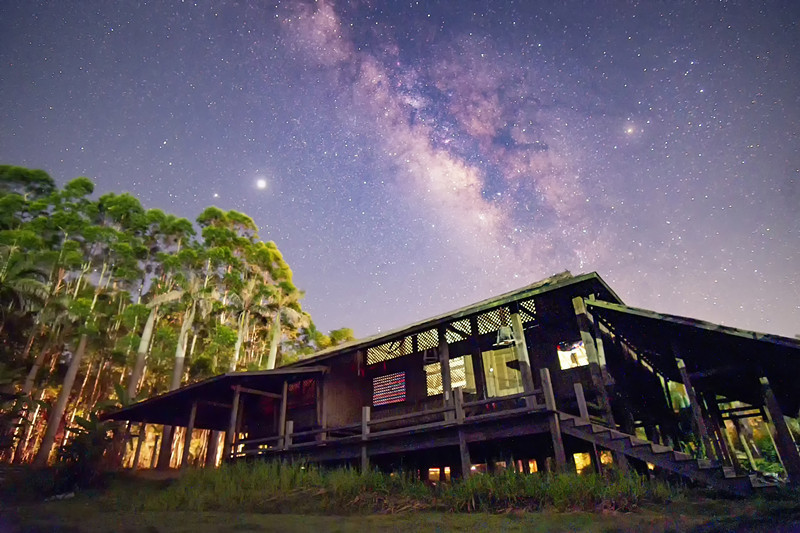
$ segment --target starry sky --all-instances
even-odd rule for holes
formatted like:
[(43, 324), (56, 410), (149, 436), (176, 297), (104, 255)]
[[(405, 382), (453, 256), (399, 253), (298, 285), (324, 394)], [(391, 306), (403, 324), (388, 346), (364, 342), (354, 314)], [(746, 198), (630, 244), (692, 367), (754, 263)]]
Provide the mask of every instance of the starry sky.
[(294, 270), (296, 284), (307, 292), (303, 304), (322, 331), (348, 325), (360, 337), (395, 327), (519, 287), (564, 270), (599, 273), (629, 305), (788, 336), (800, 333), (800, 4), (793, 2), (717, 2), (341, 1), (131, 2), (6, 0), (0, 4), (0, 162), (45, 169), (60, 183), (83, 174), (95, 180), (99, 193), (131, 191), (146, 205), (193, 219), (207, 205), (243, 211), (255, 219), (263, 239), (275, 241)]

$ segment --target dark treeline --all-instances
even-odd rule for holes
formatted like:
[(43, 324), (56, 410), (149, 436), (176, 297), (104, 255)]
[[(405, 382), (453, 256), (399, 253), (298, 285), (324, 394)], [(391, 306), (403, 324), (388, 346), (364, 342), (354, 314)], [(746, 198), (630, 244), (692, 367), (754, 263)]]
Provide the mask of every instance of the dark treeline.
[(45, 171), (0, 165), (0, 425), (0, 460), (45, 465), (68, 440), (73, 423), (104, 407), (121, 405), (231, 370), (268, 369), (288, 363), (315, 351), (353, 338), (347, 327), (325, 335), (317, 331), (310, 317), (301, 307), (302, 292), (293, 284), (292, 271), (274, 242), (260, 240), (255, 222), (243, 213), (208, 207), (193, 222), (156, 209), (145, 209), (131, 193), (110, 193), (94, 198), (94, 183), (81, 176), (59, 188)]

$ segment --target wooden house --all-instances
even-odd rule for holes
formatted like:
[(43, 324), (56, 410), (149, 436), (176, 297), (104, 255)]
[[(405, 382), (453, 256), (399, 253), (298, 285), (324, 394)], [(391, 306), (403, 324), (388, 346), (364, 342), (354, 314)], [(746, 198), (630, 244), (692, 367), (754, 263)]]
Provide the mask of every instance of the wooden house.
[(746, 417), (762, 417), (769, 422), (777, 449), (791, 483), (800, 483), (800, 457), (783, 415), (797, 416), (800, 405), (800, 342), (628, 307), (596, 273), (574, 276), (566, 272), (514, 291), (385, 333), (336, 346), (290, 366), (267, 371), (229, 373), (186, 386), (107, 415), (110, 419), (225, 431), (224, 460), (271, 458), (418, 472), (424, 477), (466, 476), (494, 468), (513, 468), (526, 472), (575, 468), (575, 458), (588, 457), (595, 469), (611, 461), (619, 467), (660, 471), (735, 492), (748, 492), (753, 482), (734, 452), (730, 429)]

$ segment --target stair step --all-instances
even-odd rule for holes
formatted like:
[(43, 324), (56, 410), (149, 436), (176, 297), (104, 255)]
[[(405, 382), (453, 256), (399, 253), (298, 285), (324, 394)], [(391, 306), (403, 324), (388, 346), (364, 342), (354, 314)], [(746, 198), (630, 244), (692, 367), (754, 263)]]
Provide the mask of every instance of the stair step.
[(719, 467), (720, 465), (714, 461), (709, 459), (698, 459), (696, 460), (698, 468), (706, 470), (714, 469)]
[(672, 448), (662, 445), (654, 443), (651, 444), (651, 449), (652, 449), (654, 453), (659, 454), (668, 453), (673, 451)]
[(691, 461), (693, 458), (688, 454), (681, 452), (677, 451), (673, 451), (673, 455), (676, 461), (682, 462), (687, 461)]
[(645, 441), (632, 436), (630, 436), (629, 439), (632, 445), (635, 446), (645, 446), (651, 444), (649, 441)]

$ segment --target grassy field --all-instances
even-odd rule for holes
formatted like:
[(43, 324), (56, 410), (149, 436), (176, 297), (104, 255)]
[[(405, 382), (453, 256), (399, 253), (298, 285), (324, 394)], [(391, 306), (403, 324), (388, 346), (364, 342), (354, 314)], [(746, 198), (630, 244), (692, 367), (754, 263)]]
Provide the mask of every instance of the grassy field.
[(44, 502), (41, 494), (48, 482), (46, 473), (28, 473), (0, 487), (0, 532), (145, 532), (150, 533), (271, 531), (336, 532), (401, 531), (428, 532), (460, 531), (513, 532), (706, 532), (800, 532), (800, 499), (796, 490), (748, 499), (728, 499), (705, 492), (671, 487), (634, 477), (603, 478), (599, 476), (527, 476), (510, 473), (474, 477), (468, 481), (432, 487), (410, 478), (374, 473), (362, 475), (350, 470), (322, 471), (309, 468), (263, 463), (228, 467), (215, 471), (190, 471), (176, 479), (145, 479), (119, 475), (108, 477), (103, 487), (80, 491), (69, 499)]

